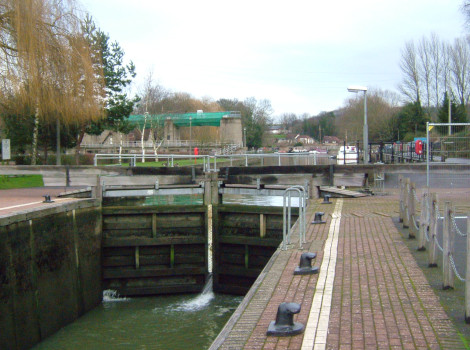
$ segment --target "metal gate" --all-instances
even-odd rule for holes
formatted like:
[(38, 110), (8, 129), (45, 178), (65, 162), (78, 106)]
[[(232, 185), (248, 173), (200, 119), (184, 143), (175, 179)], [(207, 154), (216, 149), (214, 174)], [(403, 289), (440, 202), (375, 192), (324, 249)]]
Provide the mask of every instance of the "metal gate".
[(443, 188), (454, 189), (470, 187), (470, 176), (466, 169), (470, 163), (470, 123), (427, 123), (426, 148), (426, 187), (434, 189)]

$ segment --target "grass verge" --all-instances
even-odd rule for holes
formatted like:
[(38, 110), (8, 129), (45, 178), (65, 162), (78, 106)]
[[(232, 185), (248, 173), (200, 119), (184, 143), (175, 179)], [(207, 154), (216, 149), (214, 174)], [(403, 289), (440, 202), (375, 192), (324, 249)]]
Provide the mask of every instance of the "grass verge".
[(12, 189), (19, 188), (40, 187), (44, 186), (42, 175), (0, 175), (0, 189)]

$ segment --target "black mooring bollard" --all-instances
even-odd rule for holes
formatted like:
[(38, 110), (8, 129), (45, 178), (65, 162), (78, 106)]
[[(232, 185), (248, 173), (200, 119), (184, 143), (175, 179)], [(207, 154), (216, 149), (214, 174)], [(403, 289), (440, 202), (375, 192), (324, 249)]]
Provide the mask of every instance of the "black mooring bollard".
[(311, 261), (316, 258), (316, 253), (314, 253), (306, 252), (301, 254), (300, 262), (299, 266), (295, 268), (294, 273), (294, 275), (302, 275), (315, 274), (319, 272), (319, 268), (317, 267), (312, 267), (311, 265)]
[(51, 203), (55, 202), (51, 200), (50, 195), (44, 195), (43, 197), (46, 199), (42, 202), (45, 203)]
[(326, 213), (322, 212), (315, 212), (314, 222), (313, 220), (312, 223), (313, 224), (323, 224), (327, 222), (325, 221), (323, 221), (322, 218), (322, 216)]
[(328, 200), (331, 198), (331, 195), (324, 195), (324, 201), (320, 204), (331, 204), (333, 203)]
[(267, 333), (268, 336), (290, 336), (299, 334), (303, 332), (305, 327), (302, 323), (296, 322), (293, 321), (293, 315), (299, 313), (301, 309), (301, 305), (296, 303), (290, 302), (291, 303), (284, 302), (279, 305), (276, 317), (276, 321), (271, 321)]

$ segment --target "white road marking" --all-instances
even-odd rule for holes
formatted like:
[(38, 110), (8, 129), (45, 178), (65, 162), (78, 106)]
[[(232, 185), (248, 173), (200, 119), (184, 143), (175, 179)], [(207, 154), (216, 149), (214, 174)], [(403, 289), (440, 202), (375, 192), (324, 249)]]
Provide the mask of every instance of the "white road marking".
[(341, 217), (341, 212), (343, 201), (342, 199), (337, 199), (329, 230), (329, 234), (325, 243), (323, 258), (312, 304), (305, 330), (301, 350), (309, 350), (313, 349), (318, 350), (326, 348), (326, 344), (331, 306), (337, 256), (338, 239)]
[[(39, 201), (37, 202), (31, 202), (17, 205), (6, 207), (2, 207), (1, 206), (0, 211), (5, 210), (17, 208), (26, 206), (38, 204), (43, 203), (43, 201)], [(59, 199), (54, 199), (54, 202), (58, 201), (62, 201), (70, 199), (68, 198), (61, 198)]]

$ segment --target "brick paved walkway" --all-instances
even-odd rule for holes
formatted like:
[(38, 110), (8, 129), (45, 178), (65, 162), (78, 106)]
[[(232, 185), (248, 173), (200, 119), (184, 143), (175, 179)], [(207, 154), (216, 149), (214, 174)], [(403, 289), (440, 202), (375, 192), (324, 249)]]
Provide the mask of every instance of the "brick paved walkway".
[[(391, 218), (398, 216), (398, 198), (393, 196), (342, 199), (334, 280), (329, 276), (333, 290), (330, 304), (326, 342), (308, 338), (322, 336), (321, 332), (314, 335), (308, 327), (305, 333), (291, 337), (267, 337), (266, 333), (269, 323), (275, 319), (278, 305), (283, 301), (300, 303), (302, 308), (300, 313), (294, 316), (294, 320), (305, 325), (310, 324), (309, 315), (321, 275), (294, 276), (292, 272), (299, 262), (301, 252), (296, 247), (286, 251), (277, 251), (272, 265), (255, 284), (256, 291), (246, 300), (244, 309), (218, 339), (221, 349), (305, 349), (308, 343), (309, 348), (322, 349), (460, 349), (464, 346), (453, 326), (393, 223)], [(324, 211), (328, 213), (327, 223), (323, 225), (309, 225), (307, 233), (307, 243), (304, 250), (319, 253), (315, 265), (320, 266), (324, 257), (323, 249), (329, 234), (335, 205), (320, 205), (320, 199), (310, 205), (308, 223), (312, 222), (314, 211)]]
[(33, 208), (44, 207), (50, 206), (46, 203), (42, 203), (44, 200), (44, 195), (49, 195), (52, 200), (60, 202), (75, 200), (72, 198), (68, 198), (58, 199), (57, 196), (64, 191), (64, 187), (57, 188), (55, 187), (39, 187), (37, 188), (32, 188), (12, 189), (0, 190), (0, 216), (19, 212)]

